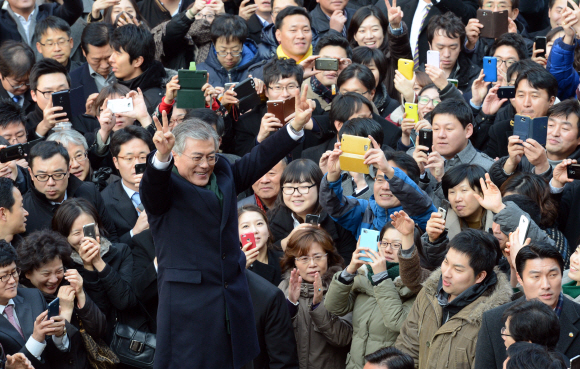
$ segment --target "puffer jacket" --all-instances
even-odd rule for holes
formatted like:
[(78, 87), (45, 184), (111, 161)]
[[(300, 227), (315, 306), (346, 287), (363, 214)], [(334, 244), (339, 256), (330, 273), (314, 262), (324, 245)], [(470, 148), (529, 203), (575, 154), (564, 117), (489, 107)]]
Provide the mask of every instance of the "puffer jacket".
[(341, 272), (335, 273), (326, 296), (324, 304), (329, 312), (338, 316), (344, 316), (352, 311), (353, 331), (351, 349), (347, 359), (346, 369), (362, 369), (365, 364), (364, 356), (372, 353), (382, 348), (392, 346), (398, 337), (401, 326), (405, 320), (415, 300), (415, 294), (403, 285), (401, 280), (398, 276), (394, 281), (388, 278), (373, 286), (368, 277), (368, 269), (364, 266), (357, 271), (357, 275), (351, 284), (344, 284), (338, 278)]
[(437, 288), (441, 273), (440, 269), (435, 270), (426, 281), (401, 329), (400, 334), (394, 346), (414, 358), (416, 369), (467, 369), (472, 367), (474, 362), (477, 337), (481, 325), (483, 313), (511, 301), (512, 290), (506, 276), (496, 267), (497, 282), (491, 286), (478, 298), (450, 318), (445, 324), (441, 325), (443, 310), (437, 300)]
[[(297, 314), (291, 318), (297, 343), (299, 362), (300, 369), (344, 369), (347, 355), (351, 343), (353, 329), (351, 323), (347, 320), (336, 316), (328, 312), (323, 301), (312, 311), (312, 302), (314, 293), (313, 284), (304, 282), (301, 287)], [(330, 267), (322, 278), (324, 294), (326, 294), (332, 275), (341, 270), (339, 267)], [(288, 297), (290, 273), (287, 273), (279, 287)]]
[[(276, 31), (275, 24), (271, 23), (263, 28), (262, 32), (260, 37), (261, 41), (258, 45), (257, 49), (257, 53), (261, 59), (270, 59), (276, 56), (277, 54), (276, 50), (279, 45), (275, 35)], [(317, 30), (311, 27), (312, 35), (312, 44), (313, 48), (315, 47), (319, 38)]]

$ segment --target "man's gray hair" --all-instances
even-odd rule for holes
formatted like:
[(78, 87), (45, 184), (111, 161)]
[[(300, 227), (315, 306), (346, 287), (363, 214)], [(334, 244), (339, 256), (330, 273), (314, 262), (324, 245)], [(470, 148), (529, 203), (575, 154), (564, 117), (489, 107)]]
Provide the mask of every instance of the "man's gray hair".
[(204, 141), (214, 139), (216, 153), (219, 149), (219, 136), (213, 127), (198, 118), (190, 118), (177, 125), (172, 132), (175, 137), (175, 144), (173, 149), (177, 154), (182, 154), (185, 148), (187, 138)]
[(76, 130), (71, 129), (69, 130), (65, 130), (51, 134), (47, 139), (49, 141), (56, 141), (61, 143), (64, 147), (68, 149), (69, 145), (72, 144), (83, 146), (85, 150), (88, 150), (88, 145), (86, 140), (84, 136)]

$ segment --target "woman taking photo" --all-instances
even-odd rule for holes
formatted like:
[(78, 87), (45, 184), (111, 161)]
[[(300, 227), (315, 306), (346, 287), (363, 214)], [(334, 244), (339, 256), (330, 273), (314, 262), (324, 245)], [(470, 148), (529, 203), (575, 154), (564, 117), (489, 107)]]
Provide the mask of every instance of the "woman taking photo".
[(288, 243), (281, 265), (285, 277), (279, 287), (287, 297), (288, 305), (293, 324), (298, 350), (300, 369), (314, 368), (321, 369), (345, 369), (346, 355), (346, 348), (351, 343), (352, 335), (352, 325), (344, 320), (335, 316), (326, 310), (324, 302), (324, 297), (333, 274), (341, 270), (343, 260), (337, 253), (327, 232), (315, 226), (308, 226), (294, 232)]
[(70, 265), (72, 249), (66, 238), (55, 232), (47, 230), (42, 230), (31, 233), (17, 249), (19, 260), (18, 265), (21, 270), (20, 284), (30, 288), (36, 288), (41, 291), (48, 304), (58, 297), (60, 303), (61, 315), (67, 320), (66, 329), (70, 342), (70, 349), (60, 361), (59, 368), (92, 369), (80, 332), (81, 325), (95, 341), (105, 338), (107, 329), (106, 317), (88, 296), (83, 289), (83, 279), (77, 270), (73, 269), (66, 270), (65, 266)]
[[(264, 211), (255, 205), (245, 205), (238, 209), (238, 227), (242, 249), (246, 256), (246, 268), (266, 279), (276, 286), (280, 285), (281, 277), (280, 260), (284, 254), (272, 247), (273, 240), (268, 223), (267, 217)], [(243, 236), (250, 233), (254, 235), (255, 244), (250, 244)]]
[(339, 254), (349, 262), (356, 245), (356, 239), (351, 233), (333, 221), (327, 213), (323, 211), (319, 203), (319, 189), (323, 175), (319, 166), (311, 160), (305, 159), (299, 159), (291, 162), (284, 170), (280, 179), (281, 189), (277, 201), (277, 205), (269, 215), (270, 227), (274, 240), (274, 246), (280, 250), (285, 250), (292, 234), (300, 228), (309, 227), (306, 223), (306, 216), (312, 215), (308, 218), (328, 232)]

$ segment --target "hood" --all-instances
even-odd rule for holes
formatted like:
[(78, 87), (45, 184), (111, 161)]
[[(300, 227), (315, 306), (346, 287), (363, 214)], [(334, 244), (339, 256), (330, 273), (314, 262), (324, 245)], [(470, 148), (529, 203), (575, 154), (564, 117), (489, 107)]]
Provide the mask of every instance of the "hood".
[(257, 52), (257, 47), (254, 41), (250, 39), (247, 39), (243, 46), (242, 53), (242, 57), (238, 65), (231, 69), (229, 72), (225, 70), (219, 62), (217, 58), (216, 51), (214, 45), (212, 44), (207, 58), (205, 62), (218, 73), (225, 74), (236, 74), (241, 73), (252, 65), (260, 61), (259, 56)]
[(152, 88), (160, 88), (163, 86), (163, 82), (166, 77), (166, 73), (164, 68), (161, 62), (155, 60), (141, 75), (137, 77), (130, 80), (121, 81), (119, 80), (117, 82), (131, 89), (136, 91), (138, 86), (142, 91)]
[(262, 29), (261, 38), (261, 43), (267, 46), (276, 48), (278, 47), (278, 43), (275, 36), (276, 31), (275, 24), (271, 23)]

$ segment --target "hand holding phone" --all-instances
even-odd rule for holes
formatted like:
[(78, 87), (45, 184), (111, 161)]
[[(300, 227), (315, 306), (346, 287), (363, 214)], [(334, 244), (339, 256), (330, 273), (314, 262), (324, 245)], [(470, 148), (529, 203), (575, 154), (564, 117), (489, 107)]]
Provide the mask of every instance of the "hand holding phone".
[(135, 174), (140, 174), (144, 173), (147, 165), (146, 163), (138, 163), (136, 164), (135, 165)]
[(526, 240), (528, 234), (529, 224), (529, 220), (525, 215), (521, 215), (520, 220), (518, 227), (519, 233), (519, 244), (523, 246)]
[(318, 226), (319, 224), (320, 216), (318, 215), (308, 214), (307, 216), (306, 214), (305, 222), (306, 224), (310, 224), (314, 226)]
[(83, 231), (84, 237), (96, 239), (95, 223), (91, 223), (83, 226)]
[(440, 68), (440, 53), (439, 51), (429, 50), (427, 52), (427, 63), (425, 64), (433, 66), (437, 68)]
[(241, 240), (242, 247), (243, 247), (249, 243), (251, 243), (251, 244), (247, 249), (246, 251), (249, 251), (255, 248), (256, 248), (256, 243), (254, 233), (245, 233), (240, 236)]
[[(359, 240), (359, 248), (367, 248), (373, 251), (378, 253), (378, 244), (380, 241), (380, 233), (379, 231), (362, 228), (361, 233)], [(360, 257), (359, 260), (367, 261), (368, 263), (372, 262), (372, 259), (365, 257)], [(365, 250), (361, 252), (366, 254)]]
[(47, 309), (48, 311), (47, 318), (49, 321), (52, 317), (59, 316), (60, 312), (60, 302), (58, 297), (48, 304)]

